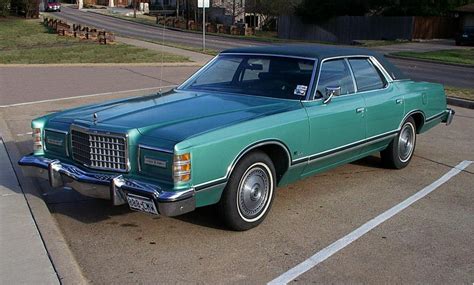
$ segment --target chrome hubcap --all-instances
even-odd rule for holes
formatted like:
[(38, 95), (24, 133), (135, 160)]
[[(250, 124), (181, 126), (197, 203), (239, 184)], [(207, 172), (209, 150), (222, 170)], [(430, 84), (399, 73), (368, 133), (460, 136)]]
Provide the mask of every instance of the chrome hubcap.
[(408, 123), (409, 124), (405, 124), (401, 131), (399, 138), (398, 145), (398, 150), (399, 156), (401, 161), (404, 162), (408, 161), (412, 154), (414, 148), (414, 144), (415, 136), (413, 125)]
[(243, 177), (240, 184), (238, 195), (238, 203), (239, 209), (242, 215), (246, 218), (250, 219), (259, 215), (266, 206), (270, 190), (269, 174), (262, 168), (258, 166), (249, 169)]

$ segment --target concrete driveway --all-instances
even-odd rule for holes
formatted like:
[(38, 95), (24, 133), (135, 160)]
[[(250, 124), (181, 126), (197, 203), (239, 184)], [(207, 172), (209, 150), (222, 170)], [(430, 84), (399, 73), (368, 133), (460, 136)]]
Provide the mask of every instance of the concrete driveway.
[[(84, 197), (72, 191), (56, 191), (43, 184), (37, 184), (68, 245), (90, 283), (112, 284), (133, 283), (151, 284), (162, 283), (235, 283), (261, 284), (275, 279), (334, 242), (357, 229), (363, 224), (422, 190), (465, 160), (474, 160), (474, 110), (456, 108), (456, 118), (451, 126), (440, 125), (426, 134), (419, 136), (414, 159), (406, 169), (396, 171), (382, 168), (376, 155), (279, 189), (272, 209), (265, 222), (255, 229), (245, 232), (231, 232), (222, 227), (212, 206), (175, 218), (156, 217), (130, 211), (126, 206), (114, 207), (107, 202)], [(472, 247), (474, 240), (474, 165), (471, 165), (426, 196), (296, 278), (294, 282), (313, 283), (472, 283), (474, 274)], [(5, 123), (14, 140), (6, 142), (7, 148), (17, 147), (23, 155), (31, 151), (30, 120), (35, 117), (67, 108), (136, 94), (129, 92), (66, 99), (56, 98), (51, 101), (18, 105), (0, 109), (0, 117)], [(63, 90), (63, 98), (76, 92)], [(41, 100), (32, 94), (28, 101)], [(179, 79), (171, 77), (165, 79), (173, 83)], [(26, 101), (21, 97), (18, 102)]]

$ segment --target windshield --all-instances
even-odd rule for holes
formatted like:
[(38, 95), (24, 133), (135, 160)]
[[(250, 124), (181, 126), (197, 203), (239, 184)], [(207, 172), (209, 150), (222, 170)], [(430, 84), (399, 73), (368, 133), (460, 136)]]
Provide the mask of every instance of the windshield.
[(220, 55), (217, 59), (194, 77), (179, 88), (186, 90), (209, 91), (217, 91), (285, 99), (302, 100), (309, 88), (315, 60), (272, 56), (250, 55)]

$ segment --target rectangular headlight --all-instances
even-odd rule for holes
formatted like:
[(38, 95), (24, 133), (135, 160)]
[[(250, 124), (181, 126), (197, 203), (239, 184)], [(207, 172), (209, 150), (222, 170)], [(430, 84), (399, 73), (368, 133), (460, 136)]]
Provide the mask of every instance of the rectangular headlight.
[(173, 174), (174, 182), (177, 183), (188, 182), (191, 178), (191, 157), (190, 153), (184, 153), (186, 154), (176, 155), (174, 156), (173, 165)]

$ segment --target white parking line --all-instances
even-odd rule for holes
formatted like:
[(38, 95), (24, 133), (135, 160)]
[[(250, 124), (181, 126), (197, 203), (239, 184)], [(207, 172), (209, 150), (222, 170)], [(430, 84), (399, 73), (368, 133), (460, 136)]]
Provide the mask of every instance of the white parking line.
[(23, 133), (17, 134), (17, 136), (21, 136), (30, 135), (34, 134), (31, 132), (26, 132), (28, 133)]
[(473, 163), (474, 162), (465, 160), (453, 168), (439, 179), (390, 209), (369, 221), (350, 233), (318, 252), (309, 258), (268, 283), (272, 285), (277, 284), (287, 284), (296, 278), (325, 260), (364, 235), (379, 225), (405, 209), (420, 199), (424, 197), (433, 191)]
[(28, 102), (12, 104), (8, 105), (0, 105), (0, 108), (4, 108), (20, 106), (50, 102), (59, 101), (76, 99), (85, 98), (99, 96), (103, 96), (108, 95), (125, 93), (132, 92), (144, 91), (149, 90), (153, 90), (176, 87), (178, 85), (167, 85), (159, 87), (161, 86), (147, 88), (128, 90), (109, 92), (93, 94), (76, 96), (72, 97), (59, 98)]

